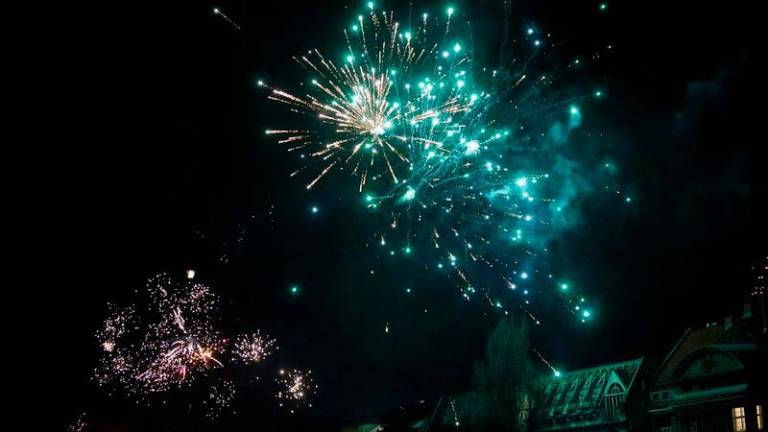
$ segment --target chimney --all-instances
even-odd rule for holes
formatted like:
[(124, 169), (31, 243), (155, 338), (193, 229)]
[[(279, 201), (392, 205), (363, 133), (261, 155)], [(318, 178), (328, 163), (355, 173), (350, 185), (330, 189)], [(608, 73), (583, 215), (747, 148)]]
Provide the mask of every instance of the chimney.
[(742, 318), (744, 319), (748, 319), (752, 317), (751, 303), (744, 303), (743, 308), (743, 313)]
[(725, 330), (727, 330), (731, 328), (733, 323), (733, 320), (732, 316), (727, 316), (724, 321), (724, 326)]

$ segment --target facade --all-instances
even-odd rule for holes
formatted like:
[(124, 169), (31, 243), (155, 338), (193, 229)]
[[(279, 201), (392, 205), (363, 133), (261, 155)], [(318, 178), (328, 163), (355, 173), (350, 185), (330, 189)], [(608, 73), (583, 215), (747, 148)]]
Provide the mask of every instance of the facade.
[(703, 328), (687, 330), (663, 362), (650, 381), (648, 391), (649, 412), (653, 432), (702, 432), (719, 431), (749, 432), (765, 430), (766, 384), (765, 332), (763, 326), (763, 317), (752, 315), (753, 305), (761, 306), (754, 303), (745, 305), (741, 317), (734, 319), (729, 317), (722, 323), (711, 323)]
[(638, 384), (638, 379), (643, 359), (628, 361), (568, 372), (558, 377), (549, 378), (542, 384), (542, 394), (538, 396), (540, 408), (536, 410), (536, 415), (533, 426), (536, 431), (619, 431), (642, 430), (642, 410), (640, 406), (642, 402), (642, 390)]

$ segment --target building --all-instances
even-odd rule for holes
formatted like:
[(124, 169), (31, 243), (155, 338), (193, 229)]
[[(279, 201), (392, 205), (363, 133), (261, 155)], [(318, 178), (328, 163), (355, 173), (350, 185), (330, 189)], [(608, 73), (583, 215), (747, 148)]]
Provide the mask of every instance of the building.
[(704, 328), (687, 329), (649, 381), (648, 392), (649, 413), (653, 431), (661, 432), (760, 431), (765, 430), (766, 386), (765, 370), (768, 366), (765, 355), (765, 338), (763, 317), (752, 313), (754, 306), (764, 309), (764, 299), (752, 297), (753, 302), (745, 304), (740, 318), (727, 317), (722, 323), (709, 323)]
[(642, 402), (643, 398), (642, 388), (638, 383), (643, 359), (633, 360), (563, 373), (557, 377), (548, 378), (544, 384), (542, 394), (538, 396), (540, 409), (536, 409), (536, 415), (533, 426), (536, 431), (601, 431), (610, 432), (644, 430)]

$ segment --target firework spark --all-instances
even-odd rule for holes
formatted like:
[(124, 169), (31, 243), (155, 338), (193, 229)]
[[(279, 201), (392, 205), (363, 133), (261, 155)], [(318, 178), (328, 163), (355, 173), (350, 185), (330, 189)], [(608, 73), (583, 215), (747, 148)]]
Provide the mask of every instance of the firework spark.
[(233, 20), (221, 11), (221, 9), (217, 7), (214, 7), (212, 11), (213, 15), (219, 16), (223, 19), (234, 28), (237, 30), (241, 30), (241, 27)]
[(78, 417), (69, 427), (69, 432), (85, 432), (88, 428), (88, 423), (86, 420), (86, 412), (82, 412)]

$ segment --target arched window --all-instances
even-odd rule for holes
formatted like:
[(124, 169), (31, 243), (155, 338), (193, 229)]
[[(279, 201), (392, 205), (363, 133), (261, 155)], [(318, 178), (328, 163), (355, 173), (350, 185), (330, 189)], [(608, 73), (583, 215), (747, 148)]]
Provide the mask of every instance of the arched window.
[(620, 385), (614, 382), (605, 394), (605, 411), (607, 419), (619, 419), (624, 417), (622, 405), (624, 397), (624, 391)]

